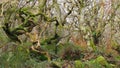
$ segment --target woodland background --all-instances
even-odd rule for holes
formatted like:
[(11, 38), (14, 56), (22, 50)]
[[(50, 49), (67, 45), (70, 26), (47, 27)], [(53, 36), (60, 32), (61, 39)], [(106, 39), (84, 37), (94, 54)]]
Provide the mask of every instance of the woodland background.
[(120, 66), (120, 0), (0, 0), (0, 68), (119, 68)]

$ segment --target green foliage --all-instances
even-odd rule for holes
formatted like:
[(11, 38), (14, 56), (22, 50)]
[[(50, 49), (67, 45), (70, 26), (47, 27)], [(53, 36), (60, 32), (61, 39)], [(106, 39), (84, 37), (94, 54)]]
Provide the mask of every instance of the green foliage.
[(102, 56), (98, 56), (95, 60), (91, 60), (90, 63), (91, 64), (93, 68), (97, 68), (95, 67), (99, 68), (103, 67), (108, 68), (113, 68), (115, 66), (113, 64), (109, 64), (106, 59)]
[(31, 51), (33, 52), (30, 52), (30, 54), (31, 58), (32, 58), (38, 62), (48, 60), (48, 57), (47, 59), (46, 55), (35, 52)]
[(67, 45), (66, 48), (65, 46), (61, 52), (61, 58), (65, 60), (75, 60), (82, 59), (84, 56), (83, 52), (77, 47), (73, 45), (69, 45), (71, 44)]
[(108, 64), (104, 57), (102, 56), (98, 56), (98, 58), (94, 61), (97, 62), (102, 65), (107, 65)]
[(85, 66), (83, 65), (86, 65), (79, 60), (75, 60), (75, 68), (84, 68)]
[(12, 68), (20, 68), (25, 66), (26, 64), (26, 60), (29, 60), (30, 59), (29, 54), (29, 52), (28, 47), (32, 44), (28, 43), (25, 43), (25, 44), (17, 46), (14, 46), (17, 48), (12, 48), (15, 50), (11, 51), (8, 51), (1, 54), (0, 59), (2, 62), (0, 62), (0, 67), (3, 68), (9, 67)]

